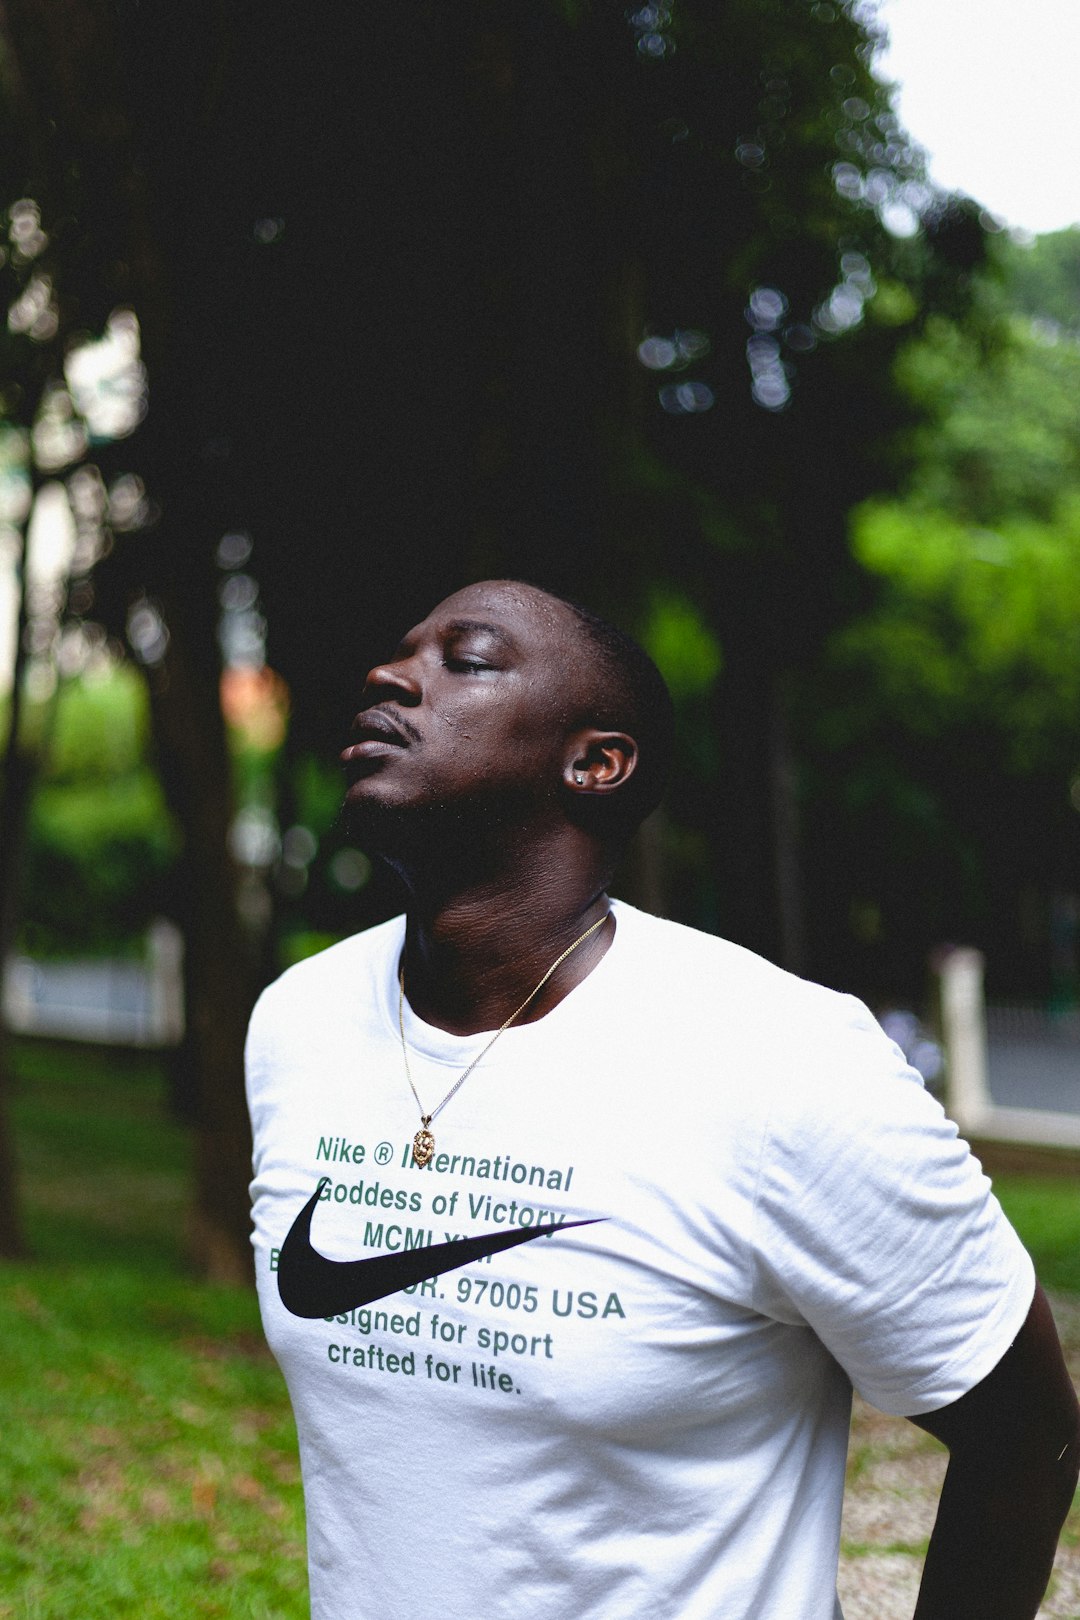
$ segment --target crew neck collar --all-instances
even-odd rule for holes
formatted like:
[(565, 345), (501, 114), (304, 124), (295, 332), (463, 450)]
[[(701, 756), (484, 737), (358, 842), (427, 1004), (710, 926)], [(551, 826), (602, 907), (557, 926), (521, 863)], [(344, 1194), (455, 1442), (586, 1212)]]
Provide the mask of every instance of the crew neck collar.
[[(633, 909), (614, 899), (609, 903), (615, 922), (615, 932), (603, 957), (559, 1003), (540, 1019), (506, 1029), (493, 1049), (492, 1061), (501, 1049), (547, 1038), (549, 1034), (582, 1015), (612, 969), (612, 959), (621, 956)], [(493, 1037), (494, 1029), (459, 1036), (423, 1021), (412, 1009), (406, 995), (402, 1013), (405, 1037), (410, 1053), (433, 1062), (466, 1067)], [(398, 970), (405, 937), (406, 920), (403, 915), (390, 941), (390, 947), (385, 959), (379, 998), (384, 1022), (396, 1043), (400, 1041), (398, 1022)], [(478, 1067), (484, 1067), (489, 1060), (485, 1058)]]

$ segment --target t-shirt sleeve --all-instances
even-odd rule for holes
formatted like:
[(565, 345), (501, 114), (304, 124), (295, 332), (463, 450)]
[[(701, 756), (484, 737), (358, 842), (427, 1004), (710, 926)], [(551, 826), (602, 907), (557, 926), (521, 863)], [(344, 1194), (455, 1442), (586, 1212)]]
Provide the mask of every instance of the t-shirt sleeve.
[(252, 1126), (254, 1157), (258, 1158), (260, 1130), (265, 1109), (266, 1069), (270, 1045), (269, 1032), (273, 1022), (270, 993), (265, 990), (257, 1001), (250, 1017), (245, 1043), (244, 1059), (246, 1097)]
[[(291, 1033), (296, 1020), (290, 1016), (288, 988), (279, 980), (262, 992), (251, 1014), (245, 1045), (245, 1084), (252, 1135), (252, 1177), (249, 1190), (253, 1208), (254, 1229), (251, 1241), (258, 1246), (260, 1229), (272, 1186), (269, 1167), (272, 1142), (294, 1140), (303, 1113), (304, 1097), (292, 1080), (294, 1069), (291, 1056), (296, 1040)], [(287, 1176), (278, 1156), (277, 1175)]]
[(971, 1389), (997, 1365), (1023, 1324), (1034, 1293), (1034, 1269), (976, 1160), (940, 1107), (861, 1003), (841, 998), (850, 1017), (812, 1034), (800, 1081), (778, 1091), (764, 1140), (755, 1199), (753, 1255), (755, 1308), (780, 1320), (810, 1326), (845, 1370), (858, 1392), (885, 1413), (912, 1416), (944, 1407)]

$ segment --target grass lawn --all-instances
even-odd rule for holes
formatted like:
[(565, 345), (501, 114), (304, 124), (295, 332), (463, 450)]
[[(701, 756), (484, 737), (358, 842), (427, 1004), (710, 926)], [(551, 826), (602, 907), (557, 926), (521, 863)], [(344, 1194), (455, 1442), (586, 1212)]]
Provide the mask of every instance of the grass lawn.
[(21, 1081), (16, 1106), (25, 1207), (34, 1260), (0, 1267), (0, 1617), (28, 1620), (107, 1620), (128, 1615), (153, 1620), (222, 1616), (242, 1620), (286, 1620), (307, 1615), (302, 1506), (294, 1428), (282, 1380), (262, 1341), (255, 1299), (244, 1291), (198, 1286), (184, 1275), (181, 1248), (189, 1150), (185, 1134), (165, 1115), (162, 1074), (152, 1061), (25, 1044), (16, 1049)]
[[(195, 1284), (185, 1275), (182, 1250), (189, 1153), (187, 1136), (167, 1115), (161, 1069), (150, 1059), (26, 1043), (16, 1048), (20, 1078), (16, 1109), (25, 1209), (34, 1260), (0, 1266), (0, 1620), (175, 1620), (219, 1616), (234, 1620), (298, 1620), (307, 1614), (302, 1501), (293, 1424), (282, 1380), (263, 1343), (253, 1294)], [(1049, 1288), (1080, 1295), (1080, 1188), (1064, 1180), (1002, 1177), (995, 1185)]]
[(1032, 1255), (1041, 1281), (1047, 1289), (1080, 1295), (1080, 1182), (1059, 1178), (1000, 1175), (994, 1179), (994, 1187), (1005, 1211)]

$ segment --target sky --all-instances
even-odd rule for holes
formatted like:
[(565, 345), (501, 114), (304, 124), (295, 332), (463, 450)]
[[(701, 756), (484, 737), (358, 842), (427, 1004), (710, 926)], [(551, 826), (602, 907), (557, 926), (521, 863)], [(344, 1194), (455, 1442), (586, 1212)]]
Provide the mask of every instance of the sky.
[(1076, 110), (1076, 73), (1080, 47), (1080, 0), (879, 0), (878, 15), (890, 34), (889, 50), (878, 59), (878, 75), (901, 83), (896, 107), (907, 132), (930, 154), (930, 174), (944, 187), (965, 192), (1014, 229), (1041, 234), (1080, 222), (1080, 123)]

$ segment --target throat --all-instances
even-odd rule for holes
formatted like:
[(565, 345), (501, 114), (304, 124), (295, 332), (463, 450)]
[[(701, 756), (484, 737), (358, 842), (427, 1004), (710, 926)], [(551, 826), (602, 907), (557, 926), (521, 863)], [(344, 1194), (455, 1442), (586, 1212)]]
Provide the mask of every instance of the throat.
[(436, 939), (410, 921), (402, 963), (403, 990), (416, 1017), (450, 1034), (465, 1036), (535, 1021), (549, 1012), (594, 969), (610, 946), (615, 923), (605, 894), (556, 929), (544, 930), (544, 937), (526, 940), (520, 930), (499, 941), (486, 930), (469, 946)]

